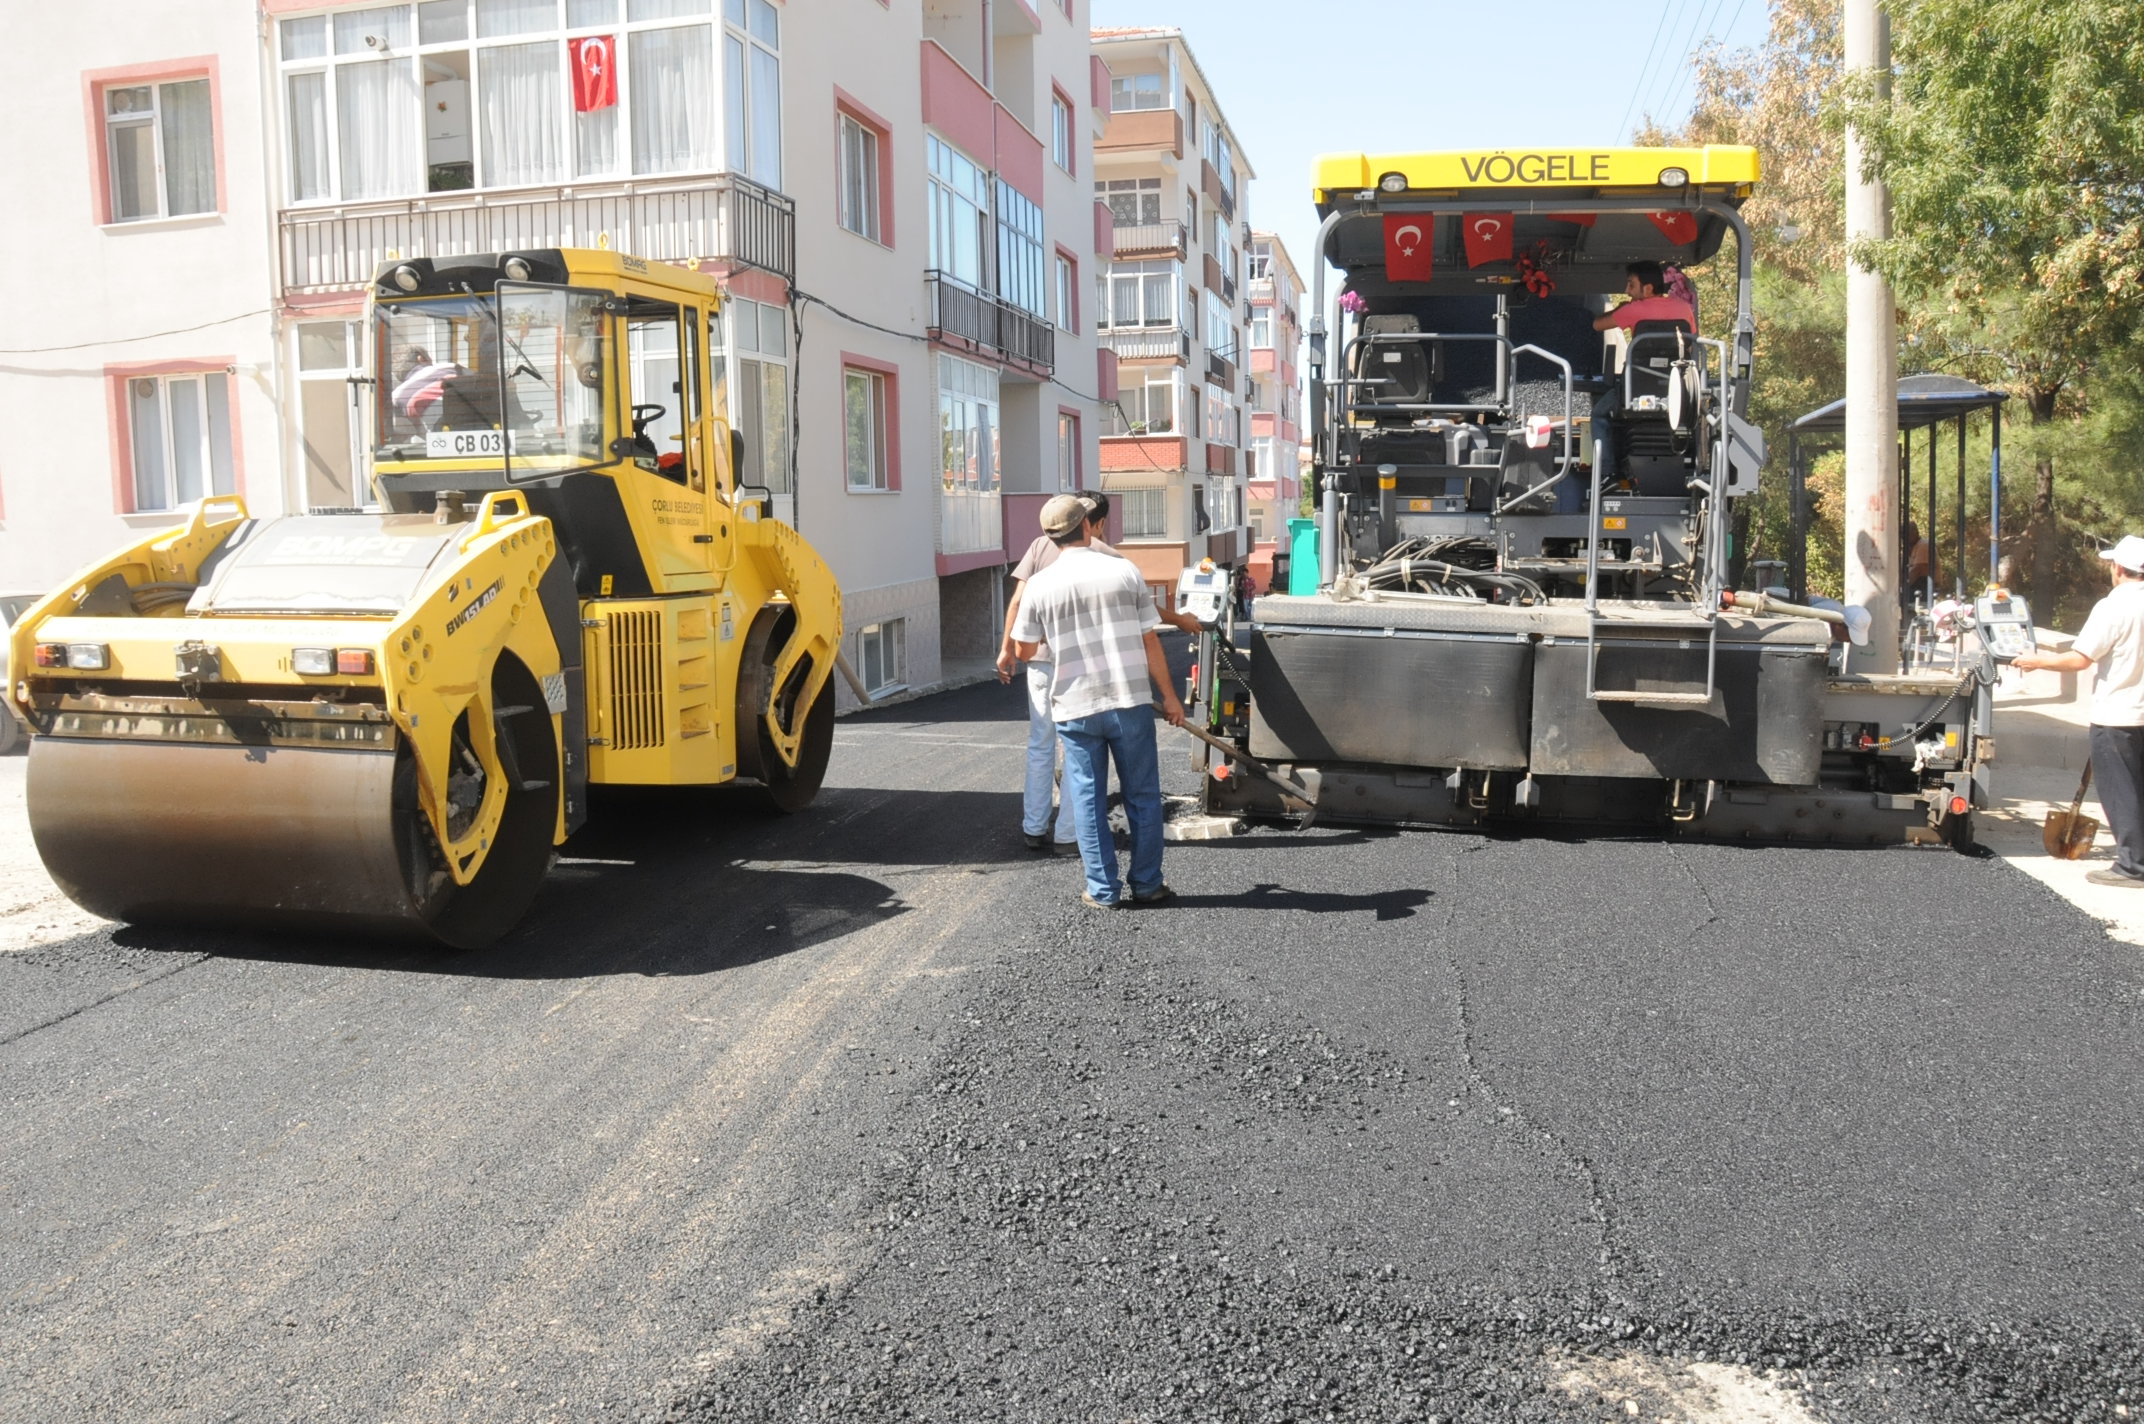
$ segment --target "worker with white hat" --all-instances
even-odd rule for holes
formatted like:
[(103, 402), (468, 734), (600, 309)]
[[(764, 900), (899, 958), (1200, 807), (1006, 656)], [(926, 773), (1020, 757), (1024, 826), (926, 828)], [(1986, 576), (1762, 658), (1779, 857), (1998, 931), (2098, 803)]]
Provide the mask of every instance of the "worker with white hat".
[(2087, 879), (2099, 884), (2144, 888), (2144, 539), (2130, 533), (2099, 556), (2108, 562), (2113, 589), (2094, 607), (2069, 650), (2058, 653), (2027, 653), (2013, 660), (2016, 668), (2075, 672), (2094, 668), (2090, 737), (2092, 767), (2105, 817), (2117, 845), (2114, 866), (2092, 870)]

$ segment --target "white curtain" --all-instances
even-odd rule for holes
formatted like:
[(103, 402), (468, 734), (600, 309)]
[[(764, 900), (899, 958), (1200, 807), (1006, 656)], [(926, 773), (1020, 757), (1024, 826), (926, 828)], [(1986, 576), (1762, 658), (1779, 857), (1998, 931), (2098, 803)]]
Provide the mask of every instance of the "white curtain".
[(709, 171), (717, 167), (713, 140), (712, 73), (712, 30), (705, 25), (632, 32), (628, 37), (633, 141), (633, 171), (638, 174)]
[(425, 191), (419, 89), (412, 61), (399, 59), (346, 64), (339, 68), (336, 87), (339, 152), (341, 163), (341, 197), (351, 200), (416, 194)]
[(215, 173), (210, 123), (209, 85), (205, 79), (162, 85), (159, 94), (169, 215), (210, 212), (216, 209)]
[(555, 0), (476, 0), (477, 35), (482, 38), (524, 34), (555, 30), (558, 23), (558, 6)]
[(234, 488), (234, 465), (227, 375), (221, 372), (211, 372), (203, 376), (204, 401), (207, 427), (211, 493), (232, 493)]
[(203, 462), (205, 441), (200, 383), (194, 379), (173, 378), (167, 381), (165, 389), (170, 403), (171, 452), (177, 504), (187, 504), (204, 495)]
[(559, 118), (569, 107), (564, 88), (560, 46), (553, 40), (533, 44), (487, 47), (478, 50), (481, 157), (480, 183), (488, 187), (537, 185), (562, 181), (566, 175)]
[(290, 75), (286, 83), (289, 118), (290, 201), (300, 202), (329, 195), (329, 137), (326, 108), (326, 74), (320, 73)]
[(131, 432), (136, 509), (152, 510), (170, 508), (166, 482), (166, 459), (160, 382), (153, 378), (136, 378), (128, 382), (129, 418)]

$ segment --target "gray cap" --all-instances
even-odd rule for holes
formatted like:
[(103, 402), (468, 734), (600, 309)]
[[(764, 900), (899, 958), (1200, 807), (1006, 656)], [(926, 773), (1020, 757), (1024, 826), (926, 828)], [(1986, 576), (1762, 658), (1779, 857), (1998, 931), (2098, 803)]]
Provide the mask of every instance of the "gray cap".
[(1054, 536), (1069, 534), (1077, 530), (1093, 516), (1093, 507), (1088, 501), (1075, 494), (1059, 494), (1047, 501), (1040, 512), (1039, 522), (1044, 533)]

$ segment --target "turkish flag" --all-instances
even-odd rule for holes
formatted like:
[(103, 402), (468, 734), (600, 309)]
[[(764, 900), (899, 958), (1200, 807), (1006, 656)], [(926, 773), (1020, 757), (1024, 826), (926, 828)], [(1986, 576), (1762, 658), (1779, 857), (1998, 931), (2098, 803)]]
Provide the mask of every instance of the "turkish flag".
[(615, 47), (614, 37), (592, 36), (569, 40), (575, 112), (585, 113), (613, 106), (618, 102)]
[(1390, 281), (1427, 281), (1433, 272), (1433, 255), (1431, 241), (1434, 231), (1434, 216), (1428, 215), (1389, 214), (1384, 216), (1384, 229), (1386, 278)]
[(1467, 213), (1461, 217), (1468, 267), (1477, 267), (1487, 262), (1511, 259), (1513, 251), (1513, 214), (1509, 212), (1497, 213)]
[(1662, 234), (1677, 245), (1688, 245), (1697, 241), (1699, 230), (1695, 214), (1686, 211), (1650, 212), (1649, 218)]

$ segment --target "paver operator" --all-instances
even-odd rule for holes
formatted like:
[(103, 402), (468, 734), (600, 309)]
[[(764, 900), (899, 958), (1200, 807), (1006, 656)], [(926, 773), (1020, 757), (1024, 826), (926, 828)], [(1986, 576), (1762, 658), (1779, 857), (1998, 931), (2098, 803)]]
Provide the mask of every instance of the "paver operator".
[(1047, 641), (1054, 659), (1049, 708), (1065, 753), (1064, 798), (1071, 806), (1087, 884), (1081, 899), (1094, 908), (1115, 909), (1126, 894), (1108, 821), (1108, 770), (1114, 758), (1130, 831), (1129, 899), (1149, 905), (1172, 897), (1162, 877), (1163, 826), (1151, 682), (1161, 693), (1163, 716), (1181, 727), (1185, 713), (1173, 685), (1157, 633), (1162, 620), (1135, 565), (1092, 548), (1099, 524), (1094, 503), (1078, 495), (1058, 495), (1044, 505), (1040, 523), (1059, 551), (1055, 562), (1029, 580), (1011, 633), (1017, 657), (1033, 660)]
[(2144, 888), (2144, 539), (2131, 533), (2100, 555), (2110, 566), (2112, 591), (2095, 605), (2069, 650), (2057, 653), (2025, 653), (2012, 663), (2020, 669), (2074, 672), (2095, 669), (2089, 735), (2093, 775), (2117, 853), (2112, 867), (2093, 869), (2086, 878), (2097, 884)]

